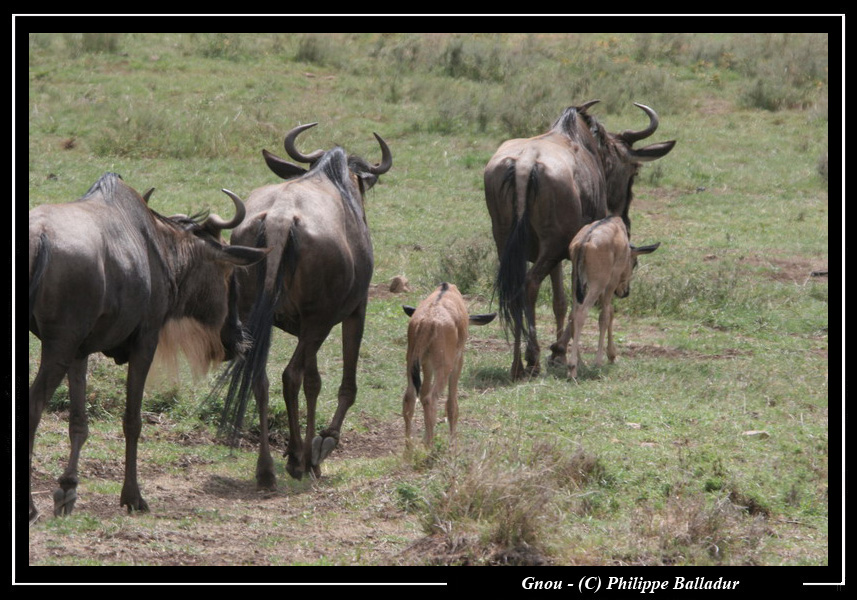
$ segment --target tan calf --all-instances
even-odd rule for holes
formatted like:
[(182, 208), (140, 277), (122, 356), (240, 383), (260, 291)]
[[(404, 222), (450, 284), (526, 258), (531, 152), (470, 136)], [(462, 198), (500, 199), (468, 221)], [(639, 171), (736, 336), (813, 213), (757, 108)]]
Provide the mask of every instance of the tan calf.
[(406, 361), (407, 386), (403, 400), (403, 411), (407, 449), (412, 448), (411, 431), (417, 393), (423, 406), (425, 426), (424, 443), (428, 447), (433, 441), (438, 399), (444, 386), (448, 386), (446, 413), (450, 429), (450, 440), (455, 439), (458, 414), (457, 387), (463, 364), (463, 355), (469, 324), (484, 325), (492, 321), (497, 314), (469, 315), (462, 295), (454, 284), (443, 283), (416, 307), (402, 306), (410, 317)]
[(569, 254), (573, 268), (574, 304), (561, 340), (562, 347), (567, 346), (569, 339), (573, 336), (570, 356), (568, 362), (568, 375), (576, 378), (579, 359), (579, 341), (588, 312), (597, 302), (601, 308), (599, 323), (599, 339), (595, 365), (603, 364), (605, 332), (607, 336), (607, 356), (611, 363), (615, 361), (616, 351), (613, 339), (613, 311), (612, 299), (614, 295), (621, 298), (627, 297), (630, 290), (630, 282), (639, 255), (651, 253), (659, 247), (659, 243), (639, 248), (630, 245), (626, 227), (621, 217), (608, 217), (584, 227), (576, 234), (569, 247)]

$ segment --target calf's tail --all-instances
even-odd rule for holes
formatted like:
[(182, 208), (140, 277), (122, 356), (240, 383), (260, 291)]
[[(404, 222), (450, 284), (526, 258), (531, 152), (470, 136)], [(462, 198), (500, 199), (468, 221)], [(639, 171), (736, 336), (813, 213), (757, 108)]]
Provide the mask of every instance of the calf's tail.
[(412, 363), (410, 373), (411, 380), (418, 395), (421, 387), (421, 369), (419, 359), (415, 358)]
[(580, 250), (574, 258), (573, 256), (573, 276), (572, 274), (575, 300), (578, 304), (582, 304), (585, 298), (587, 290), (584, 261), (584, 253)]

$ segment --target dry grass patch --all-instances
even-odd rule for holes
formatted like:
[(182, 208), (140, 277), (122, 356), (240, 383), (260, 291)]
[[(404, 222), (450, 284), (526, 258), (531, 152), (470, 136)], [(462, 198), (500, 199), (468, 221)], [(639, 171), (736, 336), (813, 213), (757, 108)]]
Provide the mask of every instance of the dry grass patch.
[(475, 564), (546, 565), (553, 563), (551, 544), (553, 528), (570, 513), (585, 513), (588, 509), (584, 494), (579, 493), (581, 489), (604, 478), (604, 469), (599, 459), (581, 448), (569, 453), (553, 443), (538, 442), (528, 450), (492, 445), (466, 447), (460, 454), (441, 456), (434, 462), (422, 524), (427, 537), (417, 541), (402, 554), (409, 561), (419, 554), (422, 562), (435, 565), (442, 564), (471, 565)]

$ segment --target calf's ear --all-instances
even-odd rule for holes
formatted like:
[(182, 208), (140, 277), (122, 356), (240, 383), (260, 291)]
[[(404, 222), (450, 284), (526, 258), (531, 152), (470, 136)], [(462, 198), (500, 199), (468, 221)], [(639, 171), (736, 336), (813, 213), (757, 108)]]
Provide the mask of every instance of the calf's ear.
[(632, 245), (631, 246), (632, 253), (636, 255), (644, 254), (648, 254), (653, 252), (660, 246), (660, 242), (654, 244), (645, 246), (636, 247)]
[(485, 325), (493, 321), (497, 313), (471, 315), (469, 315), (469, 320), (470, 324), (477, 325)]

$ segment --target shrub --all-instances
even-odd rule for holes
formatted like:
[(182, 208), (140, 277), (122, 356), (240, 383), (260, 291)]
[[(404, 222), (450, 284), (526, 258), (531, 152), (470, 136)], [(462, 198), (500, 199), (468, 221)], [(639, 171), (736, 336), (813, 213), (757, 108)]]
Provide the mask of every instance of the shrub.
[(63, 35), (66, 46), (72, 57), (78, 57), (85, 53), (114, 53), (118, 52), (120, 33), (87, 33), (75, 34), (69, 33)]
[(525, 548), (548, 552), (551, 526), (568, 494), (591, 484), (596, 484), (605, 480), (605, 472), (598, 458), (582, 449), (571, 453), (553, 443), (538, 442), (527, 453), (516, 446), (509, 450), (503, 446), (491, 445), (486, 447), (470, 448), (458, 455), (446, 457), (439, 465), (435, 473), (437, 485), (429, 498), (423, 521), (424, 532), (432, 536), (447, 536), (451, 541), (462, 536), (476, 525), (482, 542), (494, 547), (493, 553), (506, 556), (510, 550)]
[(496, 269), (495, 264), (496, 260), (493, 245), (482, 237), (465, 240), (454, 240), (440, 255), (436, 269), (431, 275), (433, 281), (429, 284), (434, 285), (444, 281), (455, 283), (463, 295), (483, 293), (491, 287), (491, 279)]
[(819, 173), (825, 182), (829, 181), (828, 180), (828, 152), (829, 151), (825, 150), (824, 154), (820, 157), (818, 162), (817, 169)]

